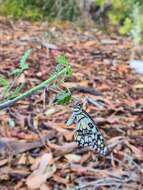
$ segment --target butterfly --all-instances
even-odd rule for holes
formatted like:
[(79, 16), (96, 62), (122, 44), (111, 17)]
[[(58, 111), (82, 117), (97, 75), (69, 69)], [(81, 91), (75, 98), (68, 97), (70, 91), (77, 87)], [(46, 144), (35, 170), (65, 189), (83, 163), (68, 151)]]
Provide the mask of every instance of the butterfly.
[(80, 103), (78, 103), (73, 107), (73, 111), (72, 114), (66, 123), (68, 127), (74, 123), (76, 124), (76, 128), (74, 136), (75, 138), (75, 140), (79, 146), (80, 147), (88, 147), (94, 150), (100, 154), (102, 155), (106, 155), (108, 151), (108, 149), (104, 142), (104, 139), (102, 135), (96, 125), (94, 121), (86, 111), (82, 109), (82, 107)]

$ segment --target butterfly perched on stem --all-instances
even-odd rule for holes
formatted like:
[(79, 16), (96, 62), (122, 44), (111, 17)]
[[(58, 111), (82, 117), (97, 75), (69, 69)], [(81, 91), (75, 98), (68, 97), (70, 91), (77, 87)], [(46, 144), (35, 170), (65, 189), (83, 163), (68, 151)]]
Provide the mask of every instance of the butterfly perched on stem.
[(81, 105), (80, 103), (76, 103), (78, 104), (74, 105), (72, 114), (70, 118), (68, 120), (66, 124), (69, 126), (73, 124), (74, 123), (76, 124), (76, 128), (74, 138), (75, 136), (75, 140), (80, 147), (88, 147), (92, 149), (97, 151), (98, 153), (102, 155), (106, 155), (108, 151), (107, 146), (105, 145), (103, 137), (96, 125), (92, 118), (91, 118), (87, 112), (83, 110)]

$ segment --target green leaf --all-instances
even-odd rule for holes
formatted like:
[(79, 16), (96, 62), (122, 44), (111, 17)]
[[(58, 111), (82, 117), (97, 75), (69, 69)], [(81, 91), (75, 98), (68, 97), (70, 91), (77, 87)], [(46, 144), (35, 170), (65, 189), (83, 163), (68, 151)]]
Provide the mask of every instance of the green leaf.
[(59, 55), (56, 60), (58, 64), (56, 67), (56, 72), (58, 72), (62, 70), (64, 65), (65, 67), (66, 65), (67, 70), (65, 78), (66, 77), (71, 77), (72, 74), (72, 70), (67, 58), (63, 55)]
[(127, 32), (131, 31), (133, 25), (131, 19), (127, 17), (124, 22), (123, 27), (122, 25), (119, 29), (120, 34), (124, 34), (122, 35), (129, 33)]
[(20, 68), (16, 69), (14, 69), (11, 73), (11, 75), (20, 75), (24, 70), (28, 69), (29, 65), (28, 67), (28, 64), (26, 64), (26, 60), (27, 60), (32, 50), (31, 48), (26, 51), (25, 52), (21, 59), (20, 58), (19, 66), (20, 64)]
[(24, 70), (28, 69), (28, 64), (26, 64), (26, 60), (27, 60), (32, 50), (31, 48), (27, 50), (22, 57), (19, 64), (20, 64), (21, 69)]
[(22, 70), (20, 69), (15, 69), (9, 74), (12, 75), (19, 75), (20, 74)]
[(106, 1), (107, 0), (96, 0), (96, 5), (100, 5), (98, 6), (103, 7)]
[(69, 103), (69, 102), (71, 99), (71, 92), (69, 91), (62, 91), (57, 94), (55, 99), (54, 102), (61, 105)]
[(2, 76), (0, 76), (0, 85), (4, 87), (5, 87), (9, 85), (9, 81)]
[(68, 59), (63, 55), (59, 55), (56, 60), (58, 64), (66, 65), (70, 64), (68, 62)]

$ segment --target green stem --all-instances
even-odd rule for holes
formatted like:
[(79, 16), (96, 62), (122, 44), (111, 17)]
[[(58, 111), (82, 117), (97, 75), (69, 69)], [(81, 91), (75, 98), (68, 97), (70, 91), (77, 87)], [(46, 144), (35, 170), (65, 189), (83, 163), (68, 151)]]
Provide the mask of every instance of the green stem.
[(12, 99), (0, 104), (0, 110), (1, 110), (13, 105), (14, 104), (18, 101), (26, 97), (27, 97), (36, 92), (39, 90), (43, 89), (44, 88), (49, 84), (60, 76), (64, 75), (67, 71), (67, 68), (62, 69), (60, 72), (59, 72), (55, 74), (45, 81), (38, 85), (34, 87), (20, 95), (13, 99)]

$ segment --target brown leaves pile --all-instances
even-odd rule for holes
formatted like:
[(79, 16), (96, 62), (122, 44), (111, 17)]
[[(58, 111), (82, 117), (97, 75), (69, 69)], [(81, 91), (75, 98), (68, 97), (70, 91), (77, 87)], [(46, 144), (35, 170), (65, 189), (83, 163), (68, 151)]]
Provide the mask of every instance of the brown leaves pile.
[[(102, 132), (112, 152), (105, 158), (101, 157), (87, 149), (81, 149), (77, 147), (73, 137), (75, 126), (68, 127), (64, 124), (70, 114), (70, 110), (68, 106), (51, 106), (51, 101), (54, 95), (50, 92), (41, 92), (41, 94), (35, 94), (19, 102), (8, 110), (0, 112), (0, 170), (0, 188), (19, 190), (36, 189), (46, 190), (59, 189), (114, 189), (142, 189), (143, 157), (143, 109), (142, 76), (136, 74), (128, 67), (128, 60), (130, 59), (131, 45), (129, 39), (114, 35), (114, 38), (97, 31), (90, 29), (84, 31), (76, 30), (70, 27), (63, 30), (61, 26), (48, 26), (37, 23), (33, 24), (26, 22), (14, 22), (5, 20), (0, 18), (0, 38), (2, 50), (0, 54), (0, 73), (8, 77), (9, 71), (17, 67), (19, 59), (26, 49), (33, 47), (33, 52), (28, 60), (29, 70), (25, 71), (20, 81), (25, 83), (25, 89), (29, 89), (44, 80), (48, 78), (55, 65), (55, 57), (47, 48), (48, 42), (56, 44), (60, 53), (66, 53), (73, 68), (73, 76), (64, 84), (68, 87), (76, 87), (76, 91), (72, 93), (80, 99), (84, 99), (86, 95), (93, 100), (100, 99), (105, 105), (102, 109), (90, 104), (86, 109), (93, 118)], [(81, 90), (77, 90), (79, 85), (93, 89), (101, 92), (103, 96), (97, 96), (83, 93)], [(44, 31), (49, 33), (48, 39), (43, 39)], [(11, 127), (10, 120), (14, 124)]]

